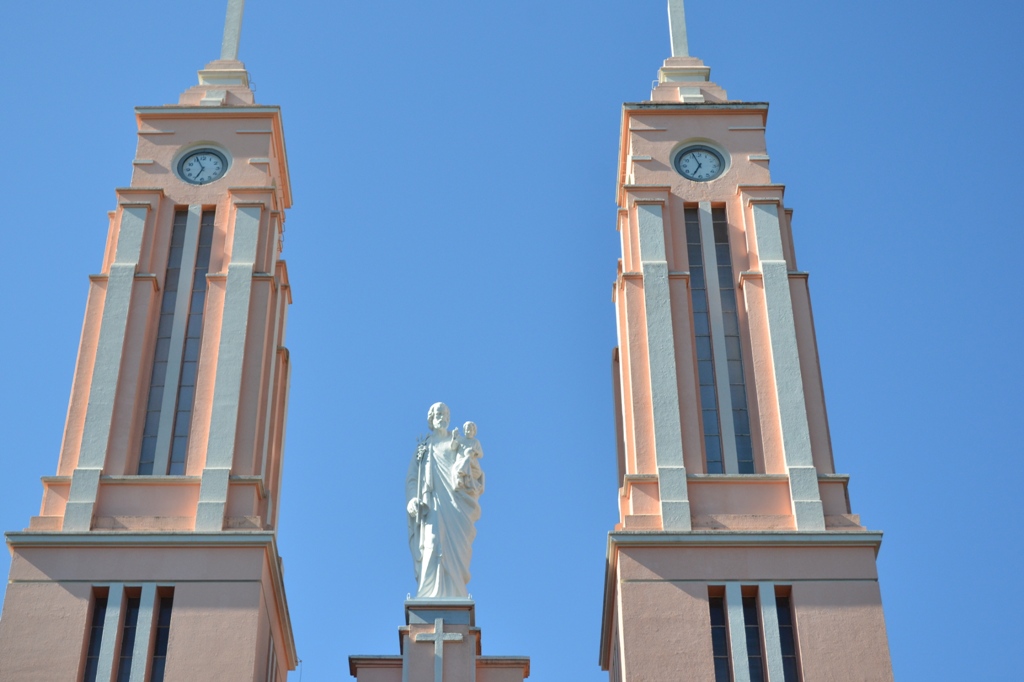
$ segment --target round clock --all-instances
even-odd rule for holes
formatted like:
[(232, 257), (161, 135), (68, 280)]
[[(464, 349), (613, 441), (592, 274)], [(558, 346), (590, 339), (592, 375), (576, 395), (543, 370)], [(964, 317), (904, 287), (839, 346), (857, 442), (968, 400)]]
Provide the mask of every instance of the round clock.
[(221, 178), (226, 172), (228, 165), (226, 158), (222, 153), (213, 149), (198, 149), (188, 153), (179, 161), (177, 169), (179, 177), (189, 183), (199, 185), (207, 184)]
[(681, 175), (693, 181), (702, 182), (713, 180), (720, 176), (726, 168), (725, 160), (720, 152), (710, 147), (701, 145), (686, 147), (678, 153), (675, 159), (675, 168)]

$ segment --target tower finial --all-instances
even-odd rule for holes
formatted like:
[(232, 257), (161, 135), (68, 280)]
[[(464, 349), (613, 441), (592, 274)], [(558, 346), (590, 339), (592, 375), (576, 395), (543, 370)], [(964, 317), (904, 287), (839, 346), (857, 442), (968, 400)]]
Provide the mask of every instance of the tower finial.
[(238, 55), (245, 0), (228, 0), (227, 11), (220, 60), (238, 60)]
[(668, 0), (668, 6), (670, 33), (671, 44), (673, 57), (688, 57), (689, 55), (685, 15), (684, 0)]

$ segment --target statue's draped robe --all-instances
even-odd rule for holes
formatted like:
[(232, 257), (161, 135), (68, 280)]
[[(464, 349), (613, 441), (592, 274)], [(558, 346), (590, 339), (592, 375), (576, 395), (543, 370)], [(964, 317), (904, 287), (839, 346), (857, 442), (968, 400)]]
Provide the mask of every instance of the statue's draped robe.
[(428, 506), (425, 515), (418, 521), (416, 515), (409, 515), (409, 539), (418, 585), (417, 598), (463, 598), (468, 596), (466, 585), (470, 579), (469, 568), (475, 531), (474, 522), (480, 518), (480, 509), (476, 495), (456, 486), (458, 478), (455, 470), (457, 454), (451, 447), (451, 434), (434, 432), (425, 441), (428, 450), (420, 462), (414, 454), (408, 471), (406, 483), (406, 500), (420, 497)]

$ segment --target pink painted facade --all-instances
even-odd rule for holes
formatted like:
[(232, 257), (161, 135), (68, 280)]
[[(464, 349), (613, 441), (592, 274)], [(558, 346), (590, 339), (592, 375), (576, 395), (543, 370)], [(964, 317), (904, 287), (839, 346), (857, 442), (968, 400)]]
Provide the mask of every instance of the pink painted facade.
[[(89, 278), (89, 295), (57, 473), (43, 478), (42, 506), (24, 531), (7, 534), (13, 560), (0, 626), (0, 680), (111, 680), (128, 655), (132, 682), (155, 679), (282, 682), (297, 662), (276, 537), (290, 363), (284, 339), (291, 292), (282, 251), (285, 211), (292, 204), (280, 108), (255, 105), (243, 64), (229, 60), (213, 62), (200, 72), (200, 85), (185, 92), (177, 105), (137, 108), (138, 141), (131, 186), (117, 189), (101, 271)], [(179, 161), (196, 149), (214, 149), (226, 163), (226, 173), (206, 184), (192, 184), (183, 179)]]
[[(623, 106), (617, 194), (622, 251), (614, 293), (619, 343), (613, 357), (619, 441), (619, 522), (609, 537), (600, 659), (612, 682), (708, 681), (887, 680), (893, 679), (875, 561), (882, 534), (865, 528), (850, 507), (847, 476), (835, 473), (806, 275), (798, 268), (792, 233), (793, 212), (784, 204), (784, 186), (772, 182), (766, 144), (767, 104), (730, 100), (699, 59), (681, 55), (666, 60), (650, 100)], [(682, 160), (688, 152), (698, 154), (689, 165), (723, 163), (718, 176), (686, 177)]]
[[(276, 541), (289, 371), (285, 329), (291, 292), (282, 252), (285, 215), (292, 198), (279, 108), (255, 104), (242, 63), (228, 58), (210, 63), (176, 105), (137, 108), (138, 143), (130, 187), (117, 189), (101, 271), (89, 278), (89, 296), (56, 475), (44, 477), (40, 512), (7, 538), (13, 558), (0, 626), (0, 681), (111, 680), (128, 664), (131, 682), (157, 679), (280, 682), (298, 665)], [(772, 182), (765, 139), (768, 105), (730, 100), (700, 60), (679, 55), (666, 61), (650, 101), (624, 105), (617, 195), (622, 251), (614, 293), (619, 341), (613, 360), (619, 439), (619, 523), (609, 536), (600, 661), (612, 682), (892, 680), (875, 559), (882, 535), (863, 526), (849, 503), (848, 478), (834, 469), (807, 277), (798, 267), (783, 186)], [(529, 658), (483, 656), (472, 602), (456, 604), (409, 602), (397, 656), (350, 656), (350, 673), (360, 682), (521, 682), (530, 675)], [(183, 178), (182, 161), (201, 149), (218, 153), (227, 171), (212, 181), (195, 185)], [(724, 168), (716, 178), (688, 179), (680, 169), (679, 156), (699, 148), (718, 158)]]

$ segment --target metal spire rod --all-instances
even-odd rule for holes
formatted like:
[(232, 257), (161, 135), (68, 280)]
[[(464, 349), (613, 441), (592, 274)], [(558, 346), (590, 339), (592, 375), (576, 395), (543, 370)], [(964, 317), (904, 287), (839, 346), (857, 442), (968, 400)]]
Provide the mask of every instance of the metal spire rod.
[(245, 0), (228, 0), (227, 11), (220, 60), (238, 60), (238, 55)]
[(668, 0), (668, 7), (670, 34), (671, 44), (673, 57), (688, 57), (689, 55), (685, 14), (684, 0)]

